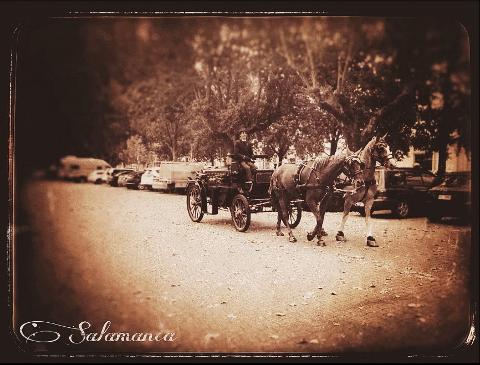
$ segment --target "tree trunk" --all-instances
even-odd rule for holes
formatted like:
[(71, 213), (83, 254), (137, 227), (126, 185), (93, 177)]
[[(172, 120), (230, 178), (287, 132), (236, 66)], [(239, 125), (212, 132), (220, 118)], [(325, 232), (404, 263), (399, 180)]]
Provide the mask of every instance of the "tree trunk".
[(349, 126), (345, 126), (343, 129), (343, 135), (347, 146), (350, 150), (355, 152), (356, 151), (361, 148), (365, 146), (363, 145), (362, 144), (361, 135), (358, 130), (357, 124), (353, 122), (353, 124)]
[(285, 155), (286, 154), (280, 154), (279, 152), (278, 156), (279, 162), (278, 161), (278, 166), (281, 166), (283, 161), (283, 159)]
[[(437, 177), (434, 182), (436, 183), (440, 183), (445, 175), (446, 169), (446, 162), (448, 158), (448, 151), (449, 143), (451, 142), (450, 137), (450, 133), (451, 131), (448, 127), (448, 122), (449, 118), (452, 118), (451, 107), (451, 98), (452, 86), (449, 78), (445, 76), (442, 81), (442, 91), (444, 99), (444, 104), (443, 109), (439, 118), (439, 132), (438, 140), (439, 152), (439, 160), (438, 164)], [(448, 68), (446, 75), (452, 74)]]
[(366, 144), (374, 135), (376, 129), (379, 124), (388, 117), (391, 113), (400, 108), (405, 108), (409, 105), (415, 105), (412, 99), (414, 96), (415, 82), (410, 82), (412, 83), (405, 84), (401, 92), (388, 104), (384, 106), (373, 114), (369, 120), (366, 126), (361, 133), (361, 143)]
[(330, 140), (330, 146), (331, 144), (330, 152), (330, 156), (336, 155), (335, 154), (337, 150), (339, 137), (337, 136), (339, 135), (333, 135), (331, 139)]
[(438, 165), (437, 176), (437, 180), (441, 181), (443, 178), (445, 174), (446, 170), (446, 161), (448, 157), (448, 144), (439, 149), (439, 156)]

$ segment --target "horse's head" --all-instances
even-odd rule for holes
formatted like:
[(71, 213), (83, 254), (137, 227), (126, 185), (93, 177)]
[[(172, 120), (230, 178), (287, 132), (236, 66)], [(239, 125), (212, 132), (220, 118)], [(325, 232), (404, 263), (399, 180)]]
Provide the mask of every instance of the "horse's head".
[(357, 154), (350, 154), (346, 159), (343, 167), (343, 171), (353, 182), (354, 187), (357, 188), (365, 184), (363, 177), (363, 172), (365, 165)]
[(390, 161), (392, 155), (390, 151), (389, 147), (385, 140), (386, 134), (382, 137), (374, 137), (375, 139), (374, 144), (372, 148), (372, 155), (371, 155), (373, 160), (379, 162), (383, 166), (387, 168), (391, 168), (395, 167)]

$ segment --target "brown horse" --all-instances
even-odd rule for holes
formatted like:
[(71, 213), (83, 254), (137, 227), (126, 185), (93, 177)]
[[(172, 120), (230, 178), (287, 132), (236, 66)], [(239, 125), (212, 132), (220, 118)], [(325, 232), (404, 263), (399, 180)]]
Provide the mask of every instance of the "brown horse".
[(378, 247), (375, 239), (372, 235), (370, 220), (371, 210), (377, 190), (377, 185), (375, 179), (375, 171), (376, 163), (378, 162), (387, 168), (395, 167), (390, 161), (391, 156), (389, 148), (385, 140), (386, 135), (382, 137), (374, 137), (363, 149), (359, 151), (359, 157), (364, 164), (363, 179), (365, 185), (359, 189), (353, 190), (352, 193), (346, 193), (345, 196), (343, 216), (340, 228), (336, 236), (336, 241), (346, 241), (343, 230), (352, 205), (358, 202), (363, 202), (365, 209), (365, 219), (367, 231), (366, 235), (367, 245), (371, 247)]
[(362, 163), (358, 155), (349, 151), (338, 155), (321, 158), (305, 163), (301, 169), (296, 164), (285, 164), (278, 167), (271, 176), (269, 191), (272, 199), (272, 204), (276, 209), (278, 213), (277, 218), (277, 228), (276, 232), (277, 236), (284, 236), (280, 228), (282, 219), (287, 228), (290, 242), (296, 242), (288, 221), (290, 204), (293, 199), (304, 199), (310, 210), (315, 216), (317, 222), (313, 231), (307, 234), (307, 238), (310, 242), (316, 235), (318, 239), (317, 245), (325, 245), (322, 239), (322, 230), (323, 220), (326, 209), (327, 203), (333, 191), (333, 185), (335, 178), (343, 172), (349, 177), (359, 186), (363, 185), (362, 173), (363, 169)]

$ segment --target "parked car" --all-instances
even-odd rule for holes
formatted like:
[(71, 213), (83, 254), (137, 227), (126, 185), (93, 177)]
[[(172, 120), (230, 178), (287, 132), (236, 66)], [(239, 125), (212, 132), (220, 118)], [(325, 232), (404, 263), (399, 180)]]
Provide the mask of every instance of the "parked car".
[(141, 171), (130, 170), (132, 171), (126, 171), (119, 173), (117, 181), (117, 186), (120, 187), (128, 187), (128, 183), (132, 177), (134, 177), (139, 174), (141, 175), (143, 172), (144, 171), (139, 172)]
[(104, 169), (100, 170), (95, 170), (90, 173), (87, 178), (87, 181), (96, 184), (100, 184), (104, 182), (105, 182), (105, 174), (106, 170)]
[(109, 169), (102, 170), (102, 174), (99, 175), (99, 177), (101, 181), (101, 183), (106, 183), (108, 182), (109, 172), (112, 168), (107, 168)]
[(117, 185), (119, 187), (126, 187), (128, 179), (133, 176), (136, 172), (136, 171), (131, 170), (133, 171), (128, 171), (122, 172), (118, 174)]
[(114, 168), (108, 168), (107, 170), (106, 168), (104, 175), (105, 183), (109, 184), (111, 180), (113, 171), (116, 169)]
[(120, 175), (126, 172), (133, 171), (133, 169), (129, 168), (113, 168), (109, 173), (108, 178), (108, 182), (110, 186), (114, 186), (114, 187), (118, 186), (118, 179)]
[(144, 171), (135, 171), (137, 172), (129, 173), (125, 179), (125, 184), (128, 189), (139, 189), (140, 181), (141, 183), (141, 178), (144, 173)]
[(86, 182), (89, 175), (92, 171), (99, 170), (104, 170), (111, 167), (106, 161), (100, 159), (92, 158), (88, 158), (72, 156), (66, 156), (60, 159), (60, 164), (58, 172), (58, 177), (63, 179), (70, 180), (78, 182)]
[(430, 222), (439, 222), (444, 217), (457, 217), (463, 219), (469, 219), (471, 216), (471, 172), (455, 172), (453, 173), (448, 173), (442, 183), (439, 185), (430, 189), (428, 193), (427, 206), (427, 217)]
[(154, 177), (160, 176), (159, 175), (160, 167), (150, 167), (152, 168), (147, 168), (143, 174), (142, 174), (140, 183), (137, 187), (141, 190), (148, 189), (152, 190), (153, 181)]
[[(399, 218), (407, 218), (414, 212), (424, 212), (428, 194), (428, 190), (433, 186), (436, 175), (431, 172), (420, 167), (387, 169), (380, 167), (375, 170), (375, 176), (377, 183), (377, 191), (371, 212), (382, 210), (390, 210), (393, 214)], [(359, 202), (352, 207), (352, 211), (356, 211), (365, 215), (363, 203)]]

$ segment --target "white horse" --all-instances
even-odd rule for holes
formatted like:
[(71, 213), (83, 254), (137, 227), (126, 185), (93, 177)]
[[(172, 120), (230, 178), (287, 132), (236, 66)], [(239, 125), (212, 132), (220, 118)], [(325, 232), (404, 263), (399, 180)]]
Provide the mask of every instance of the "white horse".
[(336, 236), (336, 241), (347, 241), (343, 231), (352, 205), (358, 202), (363, 202), (365, 209), (366, 237), (367, 245), (371, 247), (379, 247), (375, 239), (372, 234), (371, 224), (370, 220), (371, 214), (371, 210), (377, 190), (377, 186), (375, 178), (375, 173), (376, 161), (387, 168), (391, 168), (395, 166), (390, 162), (391, 154), (388, 146), (385, 140), (386, 135), (382, 137), (373, 137), (371, 141), (359, 152), (360, 159), (365, 165), (363, 173), (364, 186), (355, 190), (351, 193), (346, 193), (345, 196), (343, 216), (341, 224)]

